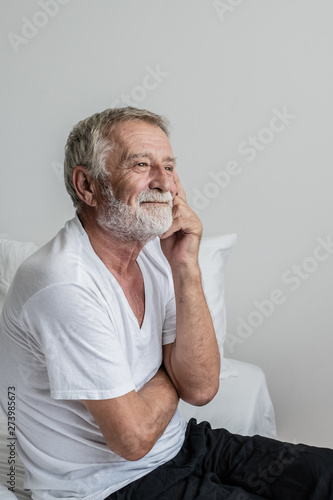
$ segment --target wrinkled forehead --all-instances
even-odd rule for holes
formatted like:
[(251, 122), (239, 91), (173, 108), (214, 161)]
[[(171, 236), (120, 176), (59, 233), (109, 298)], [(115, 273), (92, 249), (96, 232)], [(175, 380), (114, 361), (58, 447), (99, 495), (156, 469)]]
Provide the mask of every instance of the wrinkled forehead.
[(119, 123), (115, 128), (112, 135), (113, 136), (114, 148), (123, 160), (132, 155), (139, 155), (142, 153), (149, 155), (167, 156), (170, 158), (174, 159), (172, 148), (168, 136), (159, 126), (143, 121), (128, 121), (130, 122)]

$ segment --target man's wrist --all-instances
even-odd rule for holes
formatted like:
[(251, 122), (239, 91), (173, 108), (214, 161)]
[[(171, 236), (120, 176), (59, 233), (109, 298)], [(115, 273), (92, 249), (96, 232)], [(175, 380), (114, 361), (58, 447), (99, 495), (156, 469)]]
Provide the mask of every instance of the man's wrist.
[(199, 266), (198, 261), (188, 261), (184, 263), (178, 263), (175, 265), (171, 266), (172, 273), (173, 275), (174, 285), (188, 283), (201, 283), (201, 271)]

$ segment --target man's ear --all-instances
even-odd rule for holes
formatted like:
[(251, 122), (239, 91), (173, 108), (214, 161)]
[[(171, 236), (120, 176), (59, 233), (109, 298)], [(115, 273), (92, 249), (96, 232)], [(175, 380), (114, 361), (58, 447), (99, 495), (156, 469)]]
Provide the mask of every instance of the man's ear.
[(96, 184), (91, 178), (85, 167), (81, 166), (76, 166), (73, 170), (72, 179), (74, 187), (79, 198), (86, 204), (90, 206), (95, 206), (97, 202), (96, 197)]

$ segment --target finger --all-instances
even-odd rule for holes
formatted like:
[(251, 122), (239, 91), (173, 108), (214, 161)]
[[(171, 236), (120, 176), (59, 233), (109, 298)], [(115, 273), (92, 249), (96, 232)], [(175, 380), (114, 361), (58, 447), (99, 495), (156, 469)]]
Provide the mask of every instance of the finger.
[(184, 190), (182, 186), (178, 175), (176, 171), (175, 170), (173, 171), (174, 177), (174, 181), (176, 185), (177, 189), (177, 191), (176, 195), (177, 195), (181, 198), (186, 201), (186, 195)]
[(174, 219), (172, 224), (170, 227), (164, 234), (160, 235), (160, 239), (165, 239), (172, 235), (181, 230), (183, 225), (181, 219), (182, 218), (177, 218), (175, 219)]
[(190, 208), (185, 200), (178, 194), (174, 197), (173, 204), (173, 216), (175, 217), (177, 214), (182, 213), (186, 213)]
[(164, 239), (180, 231), (181, 231), (185, 234), (193, 233), (194, 234), (200, 233), (201, 229), (201, 223), (195, 214), (193, 216), (189, 210), (183, 211), (185, 210), (176, 210), (173, 214), (173, 221), (169, 229), (162, 236), (161, 234), (161, 239)]

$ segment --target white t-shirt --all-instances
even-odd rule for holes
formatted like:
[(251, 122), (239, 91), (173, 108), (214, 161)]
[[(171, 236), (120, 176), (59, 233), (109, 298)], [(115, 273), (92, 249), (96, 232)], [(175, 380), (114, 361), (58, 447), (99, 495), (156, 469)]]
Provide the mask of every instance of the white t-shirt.
[(162, 346), (175, 340), (175, 302), (171, 272), (157, 238), (144, 247), (137, 260), (143, 275), (145, 291), (145, 317), (141, 328), (119, 284), (93, 250), (79, 219), (70, 220), (53, 240), (39, 250), (21, 265), (9, 290), (0, 322), (1, 342), (0, 366), (1, 380), (1, 404), (7, 409), (7, 387), (15, 387), (16, 407), (16, 432), (19, 452), (27, 470), (25, 487), (32, 490), (34, 499), (77, 498), (88, 500), (100, 500), (129, 483), (146, 474), (175, 456), (183, 444), (186, 423), (177, 411), (164, 433), (147, 455), (138, 461), (127, 461), (110, 451), (95, 421), (80, 400), (114, 398), (139, 389), (153, 377), (162, 362)]

